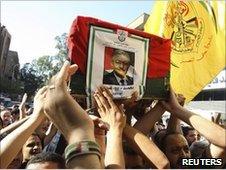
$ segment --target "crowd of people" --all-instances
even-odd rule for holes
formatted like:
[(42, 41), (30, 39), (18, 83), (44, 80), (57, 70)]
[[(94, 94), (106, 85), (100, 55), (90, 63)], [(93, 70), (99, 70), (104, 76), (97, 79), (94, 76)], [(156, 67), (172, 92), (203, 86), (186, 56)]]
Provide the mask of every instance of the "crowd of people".
[[(110, 168), (114, 169), (163, 168), (225, 168), (225, 152), (226, 144), (225, 131), (225, 126), (219, 123), (219, 117), (210, 121), (188, 110), (183, 107), (185, 99), (182, 94), (176, 94), (171, 87), (170, 91), (170, 95), (168, 100), (154, 102), (150, 100), (144, 99), (137, 101), (135, 92), (131, 99), (121, 100), (114, 100), (110, 91), (104, 86), (98, 87), (93, 96), (96, 108), (89, 109), (85, 108), (85, 104), (81, 104), (77, 99), (72, 97), (67, 87), (67, 82), (72, 74), (76, 72), (78, 68), (77, 64), (71, 65), (67, 60), (58, 74), (51, 78), (47, 85), (38, 90), (34, 99), (34, 107), (33, 111), (25, 109), (25, 105), (27, 96), (25, 94), (19, 106), (11, 109), (13, 110), (1, 109), (1, 145), (0, 156), (2, 169), (18, 169), (22, 168), (31, 169), (63, 169), (70, 168), (101, 169)], [(201, 165), (191, 166), (182, 165), (182, 158), (221, 158), (223, 164), (216, 166), (205, 166)], [(171, 115), (167, 125), (163, 125), (161, 117), (165, 111), (169, 111)], [(136, 118), (136, 122), (131, 122), (132, 117)], [(188, 125), (182, 126), (182, 121)]]

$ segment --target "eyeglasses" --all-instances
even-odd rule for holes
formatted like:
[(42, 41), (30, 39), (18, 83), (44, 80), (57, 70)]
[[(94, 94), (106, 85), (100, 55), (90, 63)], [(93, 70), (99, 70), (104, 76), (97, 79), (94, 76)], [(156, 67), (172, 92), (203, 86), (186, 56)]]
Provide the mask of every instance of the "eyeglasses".
[(130, 64), (130, 62), (121, 61), (119, 60), (115, 60), (115, 63), (120, 65), (129, 66)]

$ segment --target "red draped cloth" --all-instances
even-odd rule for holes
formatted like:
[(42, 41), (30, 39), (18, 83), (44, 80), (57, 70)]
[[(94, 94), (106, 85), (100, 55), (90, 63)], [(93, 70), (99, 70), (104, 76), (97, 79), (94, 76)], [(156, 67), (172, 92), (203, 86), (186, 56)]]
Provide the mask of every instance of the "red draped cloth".
[(114, 30), (117, 31), (118, 29), (123, 30), (128, 32), (128, 34), (132, 34), (146, 38), (149, 38), (149, 42), (148, 63), (147, 78), (158, 78), (165, 77), (169, 73), (170, 67), (171, 39), (166, 39), (134, 29), (130, 29), (122, 26), (111, 23), (94, 18), (81, 16), (78, 16), (73, 22), (69, 34), (68, 41), (69, 57), (73, 63), (76, 63), (79, 67), (80, 71), (85, 74), (86, 70), (88, 51), (89, 31), (90, 25), (93, 25)]

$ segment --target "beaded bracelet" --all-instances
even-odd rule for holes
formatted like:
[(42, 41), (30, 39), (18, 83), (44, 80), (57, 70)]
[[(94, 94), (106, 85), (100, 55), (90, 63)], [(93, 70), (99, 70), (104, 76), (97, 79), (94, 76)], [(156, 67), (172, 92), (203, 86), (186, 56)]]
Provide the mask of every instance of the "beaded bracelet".
[(79, 141), (81, 142), (77, 142), (73, 144), (68, 145), (65, 149), (65, 156), (66, 164), (73, 158), (80, 155), (90, 154), (94, 154), (98, 155), (99, 159), (101, 158), (100, 149), (97, 143), (93, 141)]

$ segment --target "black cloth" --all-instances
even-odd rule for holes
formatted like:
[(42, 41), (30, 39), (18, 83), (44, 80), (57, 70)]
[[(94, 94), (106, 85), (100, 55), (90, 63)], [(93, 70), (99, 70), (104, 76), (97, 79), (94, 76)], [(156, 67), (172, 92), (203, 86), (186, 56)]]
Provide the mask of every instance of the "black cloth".
[[(103, 80), (103, 84), (116, 85), (120, 85), (117, 80), (115, 76), (113, 70), (112, 72), (105, 74)], [(129, 76), (126, 76), (127, 81), (126, 79), (127, 86), (128, 85), (133, 85), (133, 78)]]

